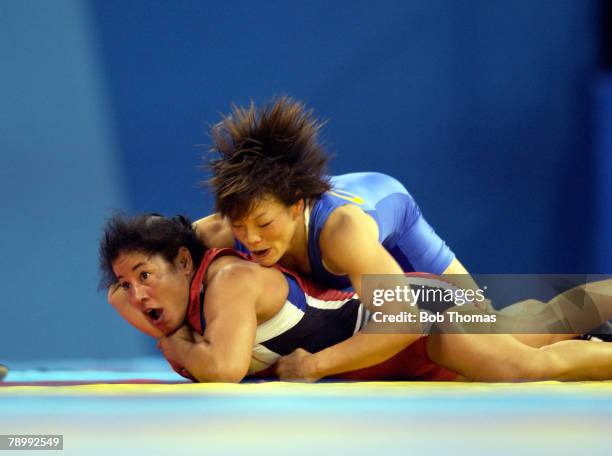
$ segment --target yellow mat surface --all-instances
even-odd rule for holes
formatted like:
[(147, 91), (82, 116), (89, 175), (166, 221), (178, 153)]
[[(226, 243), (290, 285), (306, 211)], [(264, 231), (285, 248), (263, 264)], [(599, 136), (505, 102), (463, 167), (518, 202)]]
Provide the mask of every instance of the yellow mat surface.
[(216, 383), (200, 384), (195, 383), (177, 384), (104, 384), (65, 386), (7, 386), (0, 389), (0, 396), (19, 395), (50, 395), (54, 396), (105, 395), (136, 395), (141, 396), (174, 395), (201, 396), (247, 396), (270, 395), (290, 396), (295, 395), (361, 396), (392, 397), (446, 395), (444, 396), (502, 395), (525, 394), (532, 395), (549, 394), (601, 395), (612, 398), (612, 381), (586, 382), (548, 382), (514, 383), (424, 382), (366, 382), (344, 383), (340, 382), (311, 384), (280, 382), (247, 383), (239, 384)]

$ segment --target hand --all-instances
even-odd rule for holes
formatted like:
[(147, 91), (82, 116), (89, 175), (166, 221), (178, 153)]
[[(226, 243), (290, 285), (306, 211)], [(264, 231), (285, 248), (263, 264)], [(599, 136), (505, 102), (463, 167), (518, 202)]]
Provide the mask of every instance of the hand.
[(304, 349), (298, 348), (288, 355), (281, 357), (276, 364), (276, 372), (280, 380), (291, 381), (314, 382), (322, 377), (316, 375), (313, 355)]
[(165, 358), (172, 363), (184, 366), (183, 358), (186, 352), (194, 342), (194, 331), (189, 325), (183, 325), (173, 333), (165, 337), (158, 338), (157, 348), (161, 350)]
[(194, 336), (195, 332), (188, 324), (184, 324), (181, 326), (170, 335), (167, 337), (176, 341), (178, 340), (187, 342), (194, 343)]

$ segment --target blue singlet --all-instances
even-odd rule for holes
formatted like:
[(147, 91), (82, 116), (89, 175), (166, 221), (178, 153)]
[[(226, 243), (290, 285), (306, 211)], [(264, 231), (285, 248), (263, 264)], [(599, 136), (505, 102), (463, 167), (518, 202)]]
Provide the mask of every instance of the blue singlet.
[[(331, 177), (332, 189), (321, 196), (313, 205), (309, 221), (308, 245), (312, 279), (323, 286), (336, 289), (345, 289), (351, 286), (347, 275), (339, 276), (328, 272), (323, 265), (319, 242), (321, 232), (330, 214), (338, 207), (348, 204), (358, 205), (377, 222), (379, 234), (379, 241), (401, 266), (404, 272), (425, 272), (440, 274), (446, 269), (454, 258), (454, 254), (423, 217), (417, 204), (402, 184), (393, 178), (380, 173), (364, 172)], [(236, 246), (240, 251), (248, 253), (245, 247), (236, 239)]]

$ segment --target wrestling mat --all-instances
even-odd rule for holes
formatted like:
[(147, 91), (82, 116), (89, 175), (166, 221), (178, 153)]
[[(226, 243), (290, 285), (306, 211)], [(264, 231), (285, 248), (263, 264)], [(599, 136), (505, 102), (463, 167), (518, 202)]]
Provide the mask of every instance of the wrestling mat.
[[(612, 454), (612, 382), (504, 384), (397, 382), (296, 384), (279, 382), (245, 383), (239, 385), (186, 383), (169, 369), (163, 360), (153, 358), (132, 360), (44, 362), (44, 369), (35, 363), (7, 363), (12, 370), (0, 385), (0, 434), (60, 434), (64, 436), (62, 455), (97, 455), (266, 454), (314, 455), (335, 454), (484, 454), (507, 455), (554, 454)], [(28, 454), (11, 451), (2, 454)]]

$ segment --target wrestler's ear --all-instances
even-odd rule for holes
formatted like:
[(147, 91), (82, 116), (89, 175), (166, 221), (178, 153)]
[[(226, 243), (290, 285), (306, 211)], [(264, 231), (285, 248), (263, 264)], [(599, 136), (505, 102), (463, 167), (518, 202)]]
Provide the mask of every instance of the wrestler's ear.
[(177, 256), (175, 260), (175, 264), (178, 269), (183, 273), (187, 275), (191, 274), (193, 270), (193, 260), (191, 255), (189, 251), (186, 247), (180, 247)]
[(291, 206), (291, 213), (294, 219), (300, 216), (304, 211), (305, 204), (305, 200), (301, 197), (298, 201)]

